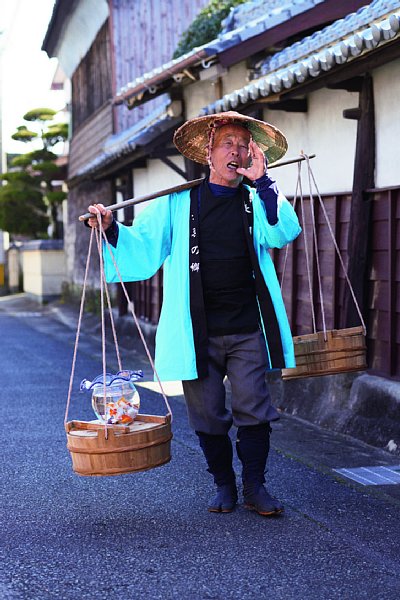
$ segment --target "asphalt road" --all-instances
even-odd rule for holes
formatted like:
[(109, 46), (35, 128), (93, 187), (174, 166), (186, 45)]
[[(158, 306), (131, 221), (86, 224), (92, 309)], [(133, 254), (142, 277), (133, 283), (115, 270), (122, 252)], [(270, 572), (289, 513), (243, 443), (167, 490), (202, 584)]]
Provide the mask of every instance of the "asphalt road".
[[(188, 429), (182, 397), (171, 398), (174, 419), (171, 463), (152, 471), (115, 477), (85, 478), (73, 474), (63, 424), (75, 332), (43, 310), (23, 310), (4, 300), (0, 302), (1, 404), (2, 412), (0, 478), (1, 518), (0, 553), (0, 599), (61, 599), (230, 599), (311, 600), (315, 599), (394, 600), (400, 598), (400, 504), (397, 495), (388, 493), (389, 485), (374, 489), (355, 485), (338, 478), (318, 454), (328, 439), (340, 458), (365, 455), (365, 459), (393, 463), (392, 457), (338, 436), (329, 436), (300, 422), (285, 418), (276, 428), (274, 448), (269, 458), (268, 485), (272, 493), (281, 499), (287, 509), (282, 517), (264, 518), (239, 506), (233, 514), (209, 514), (205, 508), (213, 486), (192, 432)], [(79, 350), (70, 417), (92, 419), (90, 399), (78, 392), (80, 379), (101, 373), (97, 339), (84, 335)], [(141, 388), (142, 411), (166, 414), (160, 395)], [(127, 368), (138, 368), (142, 359), (133, 353), (135, 364), (123, 364)], [(303, 438), (305, 453), (300, 451)], [(312, 437), (315, 432), (314, 455)]]

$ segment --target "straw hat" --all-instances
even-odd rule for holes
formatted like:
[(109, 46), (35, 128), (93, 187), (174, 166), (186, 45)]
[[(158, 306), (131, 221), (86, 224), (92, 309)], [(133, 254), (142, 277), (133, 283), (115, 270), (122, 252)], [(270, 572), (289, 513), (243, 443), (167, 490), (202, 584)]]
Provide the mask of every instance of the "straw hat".
[(207, 146), (209, 141), (212, 128), (234, 123), (242, 126), (249, 130), (254, 140), (264, 153), (269, 163), (272, 163), (283, 157), (286, 152), (288, 147), (286, 138), (277, 128), (272, 125), (257, 119), (232, 111), (225, 112), (194, 118), (185, 123), (175, 131), (173, 141), (178, 150), (186, 157), (196, 162), (203, 164), (208, 164), (208, 157)]

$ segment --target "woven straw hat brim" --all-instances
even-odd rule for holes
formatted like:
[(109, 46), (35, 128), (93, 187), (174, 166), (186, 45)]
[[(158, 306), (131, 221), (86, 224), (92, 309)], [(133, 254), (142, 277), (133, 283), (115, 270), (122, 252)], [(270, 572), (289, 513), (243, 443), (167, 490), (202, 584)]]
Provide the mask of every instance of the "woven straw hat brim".
[(218, 126), (220, 121), (223, 124), (236, 123), (241, 124), (250, 131), (253, 139), (263, 152), (267, 159), (268, 163), (272, 163), (283, 157), (287, 150), (288, 146), (286, 138), (280, 130), (270, 124), (233, 111), (199, 117), (189, 120), (176, 130), (173, 140), (179, 152), (189, 159), (202, 164), (208, 165), (207, 154), (207, 148), (210, 132), (213, 127)]

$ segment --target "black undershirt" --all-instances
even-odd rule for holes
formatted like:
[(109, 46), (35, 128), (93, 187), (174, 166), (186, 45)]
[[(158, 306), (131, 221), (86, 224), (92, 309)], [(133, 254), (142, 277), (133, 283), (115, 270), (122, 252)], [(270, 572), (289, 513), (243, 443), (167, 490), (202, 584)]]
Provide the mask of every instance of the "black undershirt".
[(224, 190), (223, 186), (211, 187), (218, 192), (217, 196), (211, 192), (209, 185), (204, 185), (205, 193), (201, 196), (200, 217), (200, 236), (201, 272), (208, 335), (224, 335), (254, 332), (259, 328), (259, 313), (257, 304), (253, 271), (243, 227), (243, 203), (240, 188), (234, 191), (230, 188)]

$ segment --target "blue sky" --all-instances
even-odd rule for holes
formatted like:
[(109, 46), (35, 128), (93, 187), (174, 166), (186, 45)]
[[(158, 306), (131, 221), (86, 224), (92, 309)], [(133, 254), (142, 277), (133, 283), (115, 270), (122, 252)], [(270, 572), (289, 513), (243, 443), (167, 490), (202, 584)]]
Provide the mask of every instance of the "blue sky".
[(25, 152), (26, 148), (22, 144), (9, 139), (17, 126), (24, 124), (22, 117), (28, 110), (43, 106), (60, 110), (64, 103), (62, 93), (49, 90), (57, 65), (56, 59), (49, 59), (45, 53), (41, 51), (42, 44), (52, 12), (55, 0), (0, 0), (0, 49), (1, 61), (0, 65), (2, 108), (3, 148), (5, 152)]

